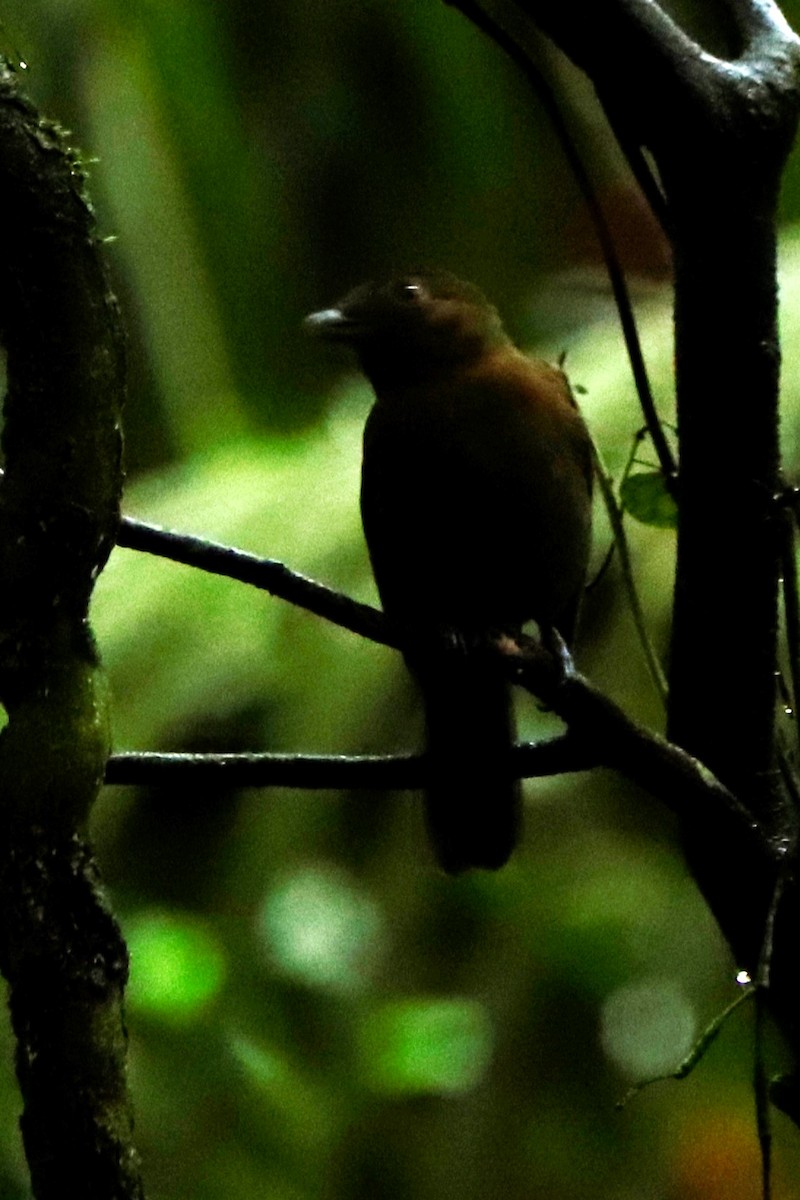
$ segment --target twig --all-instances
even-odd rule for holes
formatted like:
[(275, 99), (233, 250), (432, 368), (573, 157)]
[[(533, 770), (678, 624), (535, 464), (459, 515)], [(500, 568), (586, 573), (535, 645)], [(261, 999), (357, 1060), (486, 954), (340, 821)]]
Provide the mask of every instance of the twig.
[(681, 1081), (686, 1078), (699, 1063), (716, 1040), (728, 1019), (737, 1008), (752, 996), (757, 997), (757, 987), (749, 986), (738, 995), (709, 1023), (691, 1048), (688, 1054), (674, 1070), (662, 1073), (634, 1083), (615, 1106), (618, 1110), (623, 1110), (634, 1097), (653, 1084), (670, 1080)]
[[(508, 770), (515, 777), (551, 774), (603, 765), (613, 767), (646, 788), (676, 813), (686, 818), (700, 807), (706, 819), (716, 818), (752, 842), (751, 856), (777, 859), (776, 852), (742, 804), (704, 766), (686, 752), (633, 722), (618, 706), (577, 673), (565, 677), (553, 655), (532, 639), (521, 637), (516, 641), (505, 637), (486, 650), (515, 683), (544, 701), (568, 725), (567, 737), (515, 749)], [(109, 760), (106, 783), (157, 783), (209, 772), (237, 786), (286, 786), (316, 788), (371, 786), (416, 787), (424, 776), (424, 759), (420, 756), (357, 757), (289, 755), (222, 755), (218, 756), (122, 754)], [(364, 607), (335, 592), (336, 603), (321, 615), (359, 633), (357, 613)], [(385, 636), (382, 613), (368, 609), (370, 636), (385, 644), (400, 645), (399, 638)], [(248, 563), (249, 572), (263, 560)], [(296, 595), (290, 596), (295, 604), (303, 601)], [(304, 589), (311, 582), (301, 577)], [(270, 562), (271, 569), (283, 566)]]
[[(457, 9), (478, 28), (494, 41), (498, 46), (518, 67), (537, 95), (545, 110), (592, 219), (609, 278), (642, 411), (668, 488), (673, 489), (677, 470), (675, 458), (663, 431), (651, 389), (626, 280), (602, 206), (552, 90), (526, 51), (505, 28), (486, 12), (478, 0), (444, 0)], [(650, 199), (651, 187), (647, 193)]]
[(780, 514), (781, 528), (782, 585), (787, 649), (791, 682), (792, 709), (791, 716), (794, 725), (796, 738), (800, 739), (800, 592), (797, 573), (795, 527), (797, 518), (795, 513), (785, 506)]
[[(178, 781), (188, 785), (194, 778), (219, 782), (220, 786), (240, 788), (286, 787), (311, 790), (376, 789), (420, 789), (426, 781), (426, 758), (421, 754), (366, 756), (331, 756), (300, 754), (208, 754), (130, 752), (113, 755), (108, 761), (105, 779), (107, 785), (168, 786)], [(597, 764), (575, 738), (565, 734), (540, 743), (530, 743), (515, 746), (509, 756), (509, 773), (514, 778), (542, 777), (589, 769)]]
[(122, 517), (117, 538), (118, 545), (162, 557), (257, 587), (377, 643), (397, 647), (400, 643), (400, 634), (378, 609), (353, 600), (339, 592), (292, 570), (276, 560), (267, 559), (202, 538), (170, 531), (129, 517)]
[(765, 1059), (766, 1018), (767, 1014), (766, 1000), (763, 989), (757, 987), (755, 1000), (753, 1082), (756, 1128), (761, 1160), (762, 1200), (771, 1200), (772, 1190), (772, 1133), (769, 1090), (770, 1086)]
[(567, 678), (559, 671), (557, 661), (539, 644), (526, 636), (516, 641), (505, 639), (496, 644), (512, 680), (545, 702), (567, 725), (570, 731), (600, 763), (613, 768), (642, 786), (678, 816), (690, 820), (701, 812), (703, 821), (718, 822), (720, 844), (724, 844), (726, 834), (747, 840), (753, 864), (761, 855), (763, 861), (778, 865), (783, 858), (781, 848), (771, 844), (761, 827), (738, 798), (715, 777), (702, 763), (675, 744), (636, 723), (612, 700), (577, 672)]
[(666, 677), (648, 632), (641, 602), (633, 571), (622, 512), (615, 497), (612, 483), (608, 475), (599, 449), (593, 440), (595, 460), (595, 473), (610, 522), (621, 565), (626, 595), (650, 676), (665, 709), (668, 701), (668, 687)]

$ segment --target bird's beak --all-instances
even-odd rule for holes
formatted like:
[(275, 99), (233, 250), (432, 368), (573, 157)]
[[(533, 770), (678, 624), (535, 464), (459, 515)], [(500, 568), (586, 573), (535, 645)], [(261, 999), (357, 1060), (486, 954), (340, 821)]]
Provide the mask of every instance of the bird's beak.
[(313, 336), (331, 340), (352, 340), (357, 334), (360, 328), (359, 323), (348, 316), (339, 308), (330, 308), (315, 312), (306, 317), (303, 322), (303, 327), (305, 331)]

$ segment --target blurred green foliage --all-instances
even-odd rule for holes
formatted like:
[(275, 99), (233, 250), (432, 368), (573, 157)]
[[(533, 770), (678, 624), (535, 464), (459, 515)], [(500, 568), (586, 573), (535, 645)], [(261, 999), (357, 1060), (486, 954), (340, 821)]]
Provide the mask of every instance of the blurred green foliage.
[[(743, 1006), (690, 1080), (650, 1088), (619, 1115), (613, 1106), (634, 1080), (678, 1064), (697, 1032), (735, 993), (735, 968), (682, 863), (671, 820), (651, 801), (606, 772), (529, 783), (525, 845), (503, 873), (446, 880), (431, 865), (415, 795), (222, 791), (218, 785), (152, 792), (108, 789), (93, 819), (102, 868), (131, 945), (131, 1079), (150, 1199), (407, 1200), (745, 1199), (760, 1194), (751, 1094), (752, 1013)], [(2, 49), (25, 65), (28, 89), (47, 114), (70, 127), (90, 164), (90, 184), (131, 334), (127, 512), (272, 556), (361, 598), (375, 600), (358, 515), (359, 436), (370, 397), (347, 360), (302, 339), (300, 318), (362, 279), (417, 264), (444, 265), (486, 287), (521, 342), (553, 357), (562, 352), (608, 466), (619, 476), (641, 420), (591, 231), (546, 123), (522, 81), (458, 14), (437, 0), (249, 4), (230, 0), (1, 0)], [(397, 657), (248, 588), (119, 549), (99, 581), (92, 617), (113, 690), (116, 746), (127, 749), (386, 751), (419, 745), (417, 699)], [(621, 241), (661, 410), (671, 415), (671, 328), (666, 251), (623, 168), (584, 80), (542, 49)], [(662, 721), (613, 566), (587, 599), (579, 656), (584, 669), (640, 719), (658, 728)], [(793, 156), (782, 201), (787, 475), (799, 468), (800, 156)], [(666, 651), (674, 534), (631, 521), (632, 550), (656, 645)], [(0, 1199), (27, 1197), (9, 1030), (0, 1032)], [(797, 1136), (777, 1118), (776, 1197), (799, 1197)], [(521, 699), (522, 735), (547, 736), (558, 723)], [(719, 397), (720, 419), (739, 418), (741, 399)], [(598, 512), (595, 556), (601, 561), (610, 535)], [(709, 7), (684, 3), (684, 17), (709, 24)], [(800, 26), (800, 0), (786, 14)]]

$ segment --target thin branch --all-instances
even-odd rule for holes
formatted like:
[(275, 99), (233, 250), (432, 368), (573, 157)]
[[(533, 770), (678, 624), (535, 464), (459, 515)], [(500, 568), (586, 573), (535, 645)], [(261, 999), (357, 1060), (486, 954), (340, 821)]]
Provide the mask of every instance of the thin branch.
[[(677, 471), (675, 457), (663, 431), (650, 385), (627, 283), (602, 206), (553, 91), (523, 46), (493, 17), (489, 15), (478, 0), (444, 0), (451, 6), (456, 8), (479, 29), (492, 39), (520, 70), (536, 94), (549, 119), (593, 222), (613, 294), (639, 400), (667, 486), (672, 488)], [(663, 196), (659, 206), (654, 181), (644, 184), (646, 197), (664, 214)], [(643, 171), (647, 165), (642, 161), (637, 164)]]
[(787, 509), (780, 513), (782, 546), (781, 545), (784, 612), (787, 650), (791, 682), (792, 714), (796, 735), (800, 739), (800, 644), (800, 590), (798, 583), (795, 536), (795, 515)]
[(400, 643), (400, 634), (378, 609), (354, 600), (289, 568), (275, 560), (267, 559), (202, 538), (174, 532), (128, 517), (122, 517), (117, 538), (117, 545), (162, 557), (259, 588), (377, 643), (397, 647)]
[(615, 497), (613, 487), (597, 445), (593, 442), (595, 458), (595, 473), (612, 530), (620, 561), (627, 600), (632, 614), (638, 637), (652, 682), (665, 708), (668, 700), (668, 689), (667, 680), (649, 634), (633, 570), (622, 512)]
[(347, 790), (359, 788), (392, 789), (418, 789), (424, 783), (424, 760), (422, 755), (353, 756), (267, 753), (192, 753), (122, 752), (111, 756), (106, 767), (105, 785), (154, 787), (189, 786), (198, 779), (225, 788), (266, 788), (281, 787), (308, 790)]
[[(515, 683), (545, 702), (568, 726), (568, 734), (550, 741), (516, 747), (509, 758), (509, 773), (514, 777), (533, 777), (604, 766), (612, 767), (641, 785), (681, 817), (689, 818), (698, 811), (749, 840), (751, 860), (780, 861), (780, 851), (772, 847), (743, 805), (696, 759), (656, 734), (636, 724), (617, 705), (577, 673), (565, 678), (556, 659), (538, 643), (524, 636), (518, 640), (502, 639), (486, 650)], [(425, 783), (425, 756), (199, 755), (119, 754), (110, 759), (105, 780), (109, 784), (163, 784), (198, 776), (223, 778), (229, 786), (286, 786), (316, 789), (366, 787), (416, 788)]]
[[(108, 785), (169, 786), (177, 782), (188, 786), (195, 778), (233, 788), (260, 788), (283, 787), (310, 790), (388, 789), (401, 790), (423, 788), (427, 775), (426, 757), (422, 754), (367, 756), (331, 756), (300, 754), (208, 754), (130, 752), (114, 755), (108, 760), (105, 781)], [(543, 742), (523, 744), (513, 748), (509, 756), (509, 772), (512, 778), (537, 778), (585, 770), (597, 765), (574, 737), (564, 734)]]
[[(680, 748), (635, 724), (622, 710), (579, 675), (565, 682), (551, 653), (529, 638), (504, 639), (485, 652), (498, 656), (512, 681), (536, 695), (570, 726), (569, 759), (563, 758), (567, 745), (558, 741), (520, 750), (523, 761), (527, 753), (535, 761), (511, 768), (514, 776), (530, 769), (532, 775), (604, 765), (611, 766), (642, 785), (679, 815), (691, 817), (693, 807), (702, 802), (704, 817), (717, 810), (748, 830), (764, 853), (772, 853), (759, 828), (741, 804), (704, 766)], [(122, 543), (261, 587), (332, 622), (379, 643), (399, 648), (403, 645), (402, 632), (392, 628), (382, 613), (289, 570), (281, 563), (125, 518), (122, 523)], [(286, 786), (307, 787), (382, 786), (375, 780), (390, 777), (394, 787), (411, 787), (421, 764), (416, 758), (360, 758), (301, 756), (169, 756), (117, 755), (109, 761), (106, 783), (134, 783), (153, 781), (206, 770), (242, 780), (240, 786)], [(551, 769), (542, 770), (541, 764), (545, 755), (555, 755)]]
[(737, 995), (710, 1023), (703, 1031), (681, 1063), (673, 1070), (641, 1080), (633, 1084), (615, 1106), (619, 1110), (624, 1109), (632, 1099), (654, 1084), (670, 1080), (681, 1081), (689, 1076), (716, 1040), (730, 1016), (747, 1000), (756, 994), (757, 990), (754, 986), (750, 985)]
[(570, 731), (600, 763), (613, 768), (643, 787), (680, 817), (690, 822), (694, 816), (706, 821), (718, 820), (720, 829), (733, 829), (750, 843), (754, 863), (761, 856), (776, 863), (781, 862), (781, 848), (772, 846), (759, 825), (740, 801), (702, 763), (673, 743), (636, 723), (613, 701), (577, 672), (564, 676), (555, 658), (538, 643), (524, 637), (516, 641), (506, 639), (496, 644), (511, 679), (547, 704), (567, 725)]
[[(680, 31), (654, 0), (516, 0), (516, 9), (531, 16), (590, 77), (606, 110), (624, 115), (633, 139), (652, 153), (669, 205), (675, 264), (675, 354), (680, 456), (678, 548), (671, 648), (669, 736), (706, 762), (759, 820), (759, 841), (773, 847), (770, 853), (752, 855), (756, 842), (718, 806), (687, 805), (682, 820), (687, 863), (739, 962), (754, 974), (783, 850), (792, 858), (793, 811), (781, 781), (775, 750), (775, 680), (780, 543), (771, 498), (779, 488), (778, 399), (779, 367), (775, 221), (780, 179), (796, 133), (800, 103), (800, 43), (771, 4), (735, 4), (746, 44), (732, 63), (712, 56)], [(796, 937), (800, 911), (800, 888), (790, 883), (777, 921), (768, 1004), (797, 1061), (800, 1051), (797, 1016), (800, 990)], [(748, 397), (747, 422), (721, 420), (720, 397)], [(796, 1081), (783, 1089), (784, 1105), (797, 1119)], [(737, 587), (725, 586), (736, 563)]]
[(613, 133), (624, 155), (641, 190), (661, 228), (667, 236), (671, 236), (671, 221), (668, 204), (661, 183), (644, 153), (641, 145), (633, 138), (623, 122), (606, 108), (605, 112)]
[(763, 990), (758, 988), (755, 997), (754, 1046), (753, 1059), (753, 1085), (756, 1125), (761, 1161), (762, 1200), (772, 1200), (772, 1131), (770, 1098), (769, 1094), (770, 1080), (765, 1060), (766, 1048), (766, 1026), (768, 1011)]

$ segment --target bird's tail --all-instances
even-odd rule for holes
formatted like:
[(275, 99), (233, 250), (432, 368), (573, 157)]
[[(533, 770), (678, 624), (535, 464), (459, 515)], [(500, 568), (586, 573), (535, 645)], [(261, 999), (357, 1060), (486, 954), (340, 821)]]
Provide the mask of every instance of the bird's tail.
[(470, 868), (498, 869), (507, 861), (517, 841), (521, 817), (520, 782), (509, 777), (509, 751), (514, 740), (515, 731), (509, 684), (493, 670), (484, 669), (467, 655), (463, 659), (448, 655), (415, 671), (422, 690), (426, 721), (429, 780), (425, 795), (425, 807), (428, 830), (436, 857), (444, 870), (454, 874)]

